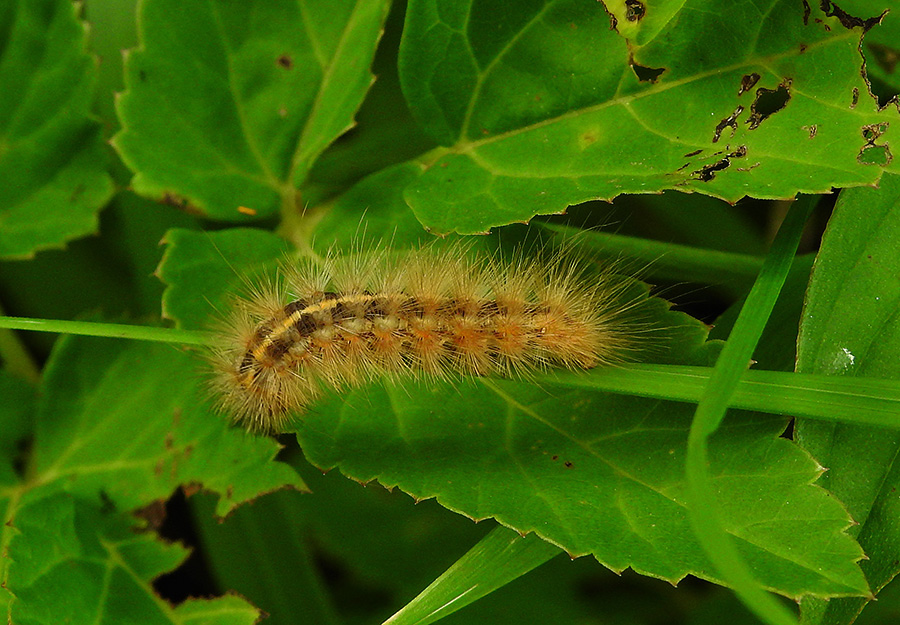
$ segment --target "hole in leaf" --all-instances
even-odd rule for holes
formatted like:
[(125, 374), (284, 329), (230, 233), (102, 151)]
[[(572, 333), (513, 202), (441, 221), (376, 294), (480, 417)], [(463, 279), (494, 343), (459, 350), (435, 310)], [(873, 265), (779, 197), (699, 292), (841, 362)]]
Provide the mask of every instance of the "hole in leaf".
[(859, 99), (859, 89), (855, 87), (852, 90), (851, 104), (850, 107), (852, 109), (856, 107), (858, 103)]
[(742, 77), (740, 86), (738, 94), (739, 97), (751, 89), (756, 85), (760, 78), (759, 74), (755, 72), (745, 75)]
[[(896, 83), (895, 77), (891, 76), (896, 72), (900, 61), (900, 47), (891, 47), (883, 44), (866, 42), (865, 47), (865, 54), (866, 60), (863, 67), (863, 73), (865, 78), (869, 83), (871, 93), (877, 100), (879, 107), (884, 107), (889, 102), (900, 94), (900, 90), (892, 82)], [(884, 74), (890, 75), (893, 80), (889, 82), (881, 77), (869, 75), (866, 67), (871, 60), (881, 69)]]
[(646, 9), (644, 4), (638, 0), (625, 0), (626, 16), (625, 15), (627, 21), (632, 22), (640, 21), (644, 16), (646, 12)]
[(889, 126), (888, 122), (881, 122), (883, 123), (865, 125), (861, 129), (862, 134), (868, 143), (872, 144), (885, 133)]
[(666, 71), (665, 68), (653, 68), (640, 65), (632, 58), (631, 63), (632, 69), (639, 80), (639, 81), (644, 82), (656, 83), (662, 73)]
[(857, 156), (857, 160), (860, 164), (867, 165), (887, 166), (891, 163), (893, 156), (887, 143), (878, 145), (876, 142), (888, 129), (890, 123), (884, 122), (882, 123), (865, 125), (861, 129), (862, 137), (867, 140), (860, 150)]
[(873, 60), (882, 68), (885, 73), (892, 74), (896, 71), (898, 63), (900, 60), (900, 48), (894, 48), (878, 43), (866, 43), (866, 49), (872, 53)]
[(859, 163), (865, 165), (875, 165), (883, 167), (889, 165), (892, 160), (892, 155), (888, 145), (866, 145), (860, 151), (857, 157)]
[(731, 136), (733, 137), (737, 129), (737, 117), (743, 112), (744, 108), (743, 106), (738, 106), (731, 115), (721, 120), (716, 126), (712, 142), (714, 143), (718, 142), (724, 129), (730, 126), (731, 130)]
[(756, 129), (766, 119), (784, 108), (790, 99), (790, 91), (791, 79), (785, 79), (777, 89), (758, 88), (756, 92), (756, 97), (751, 106), (751, 114), (747, 121), (750, 130)]
[(886, 131), (890, 124), (884, 123), (866, 125), (861, 128), (861, 133), (866, 142), (861, 148), (856, 158), (860, 164), (869, 165), (887, 166), (891, 162), (893, 157), (891, 152), (887, 143), (879, 145), (876, 142)]
[(704, 182), (710, 181), (715, 178), (716, 172), (726, 169), (730, 166), (730, 160), (726, 158), (720, 160), (715, 163), (707, 165), (700, 169), (694, 172), (696, 178)]
[(729, 153), (725, 154), (723, 158), (713, 163), (706, 165), (692, 173), (694, 178), (703, 182), (707, 182), (713, 180), (718, 172), (730, 167), (732, 158), (744, 158), (747, 154), (747, 146), (741, 145), (735, 150)]
[(827, 0), (820, 0), (820, 7), (827, 17), (837, 17), (843, 27), (850, 29), (857, 27), (861, 27), (864, 33), (879, 23), (887, 12), (887, 9), (878, 16), (864, 19), (851, 15), (842, 9), (836, 4)]

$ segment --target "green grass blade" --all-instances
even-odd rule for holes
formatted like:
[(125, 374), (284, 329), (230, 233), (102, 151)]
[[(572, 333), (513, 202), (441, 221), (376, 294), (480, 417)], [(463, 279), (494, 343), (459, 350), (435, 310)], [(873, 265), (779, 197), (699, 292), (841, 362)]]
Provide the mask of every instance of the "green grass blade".
[[(900, 381), (884, 379), (843, 378), (826, 375), (757, 370), (745, 370), (729, 400), (729, 407), (767, 413), (809, 417), (817, 419), (892, 428), (900, 428)], [(596, 369), (586, 375), (581, 373), (559, 373), (549, 379), (554, 386), (612, 392), (675, 401), (698, 402), (712, 374), (713, 368), (671, 365), (633, 364), (625, 366)]]
[[(729, 402), (729, 407), (775, 414), (787, 414), (825, 420), (892, 428), (900, 428), (900, 382), (893, 380), (869, 379), (849, 379), (825, 375), (749, 370), (744, 372)], [(594, 369), (587, 374), (580, 372), (557, 372), (547, 380), (557, 386), (619, 393), (667, 400), (691, 402), (699, 401), (712, 373), (712, 368), (641, 363), (615, 367)], [(211, 335), (203, 332), (154, 327), (80, 321), (43, 320), (0, 316), (0, 328), (40, 331), (198, 345), (208, 344)]]
[(0, 328), (49, 332), (87, 336), (105, 337), (198, 345), (207, 345), (210, 339), (208, 333), (167, 328), (121, 324), (80, 321), (35, 319), (13, 317), (0, 317)]
[(521, 576), (560, 553), (559, 548), (531, 534), (524, 537), (504, 527), (496, 527), (414, 599), (386, 621), (383, 625), (426, 625), (445, 617)]
[(813, 206), (813, 197), (795, 201), (782, 225), (764, 264), (712, 373), (697, 408), (689, 436), (686, 463), (688, 483), (689, 517), (701, 544), (724, 578), (748, 607), (767, 623), (781, 625), (795, 624), (798, 620), (771, 595), (764, 591), (724, 529), (708, 468), (708, 440), (723, 420), (731, 398), (751, 357), (789, 271), (805, 224)]
[(625, 258), (647, 268), (643, 275), (652, 276), (657, 279), (715, 285), (736, 283), (750, 285), (759, 272), (765, 259), (755, 256), (708, 249), (598, 231), (586, 231), (559, 224), (539, 223), (540, 227), (554, 233), (563, 241), (573, 241), (578, 248), (598, 257), (613, 260)]

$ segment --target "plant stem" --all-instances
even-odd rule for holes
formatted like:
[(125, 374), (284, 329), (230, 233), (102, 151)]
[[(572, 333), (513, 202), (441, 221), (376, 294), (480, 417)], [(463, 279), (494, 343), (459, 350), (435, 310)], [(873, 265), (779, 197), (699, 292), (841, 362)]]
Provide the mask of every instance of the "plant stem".
[(207, 345), (210, 341), (210, 334), (205, 332), (146, 326), (80, 321), (54, 320), (35, 319), (0, 316), (0, 328), (61, 333), (89, 336), (105, 337), (196, 345)]

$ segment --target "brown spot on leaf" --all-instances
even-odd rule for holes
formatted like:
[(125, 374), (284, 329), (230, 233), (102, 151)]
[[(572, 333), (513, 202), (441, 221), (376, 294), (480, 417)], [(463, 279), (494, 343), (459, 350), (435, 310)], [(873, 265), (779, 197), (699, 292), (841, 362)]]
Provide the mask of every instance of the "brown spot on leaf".
[(187, 498), (188, 498), (196, 494), (202, 490), (202, 484), (195, 482), (191, 482), (182, 486), (182, 490)]
[(166, 511), (165, 502), (161, 500), (156, 500), (146, 506), (135, 511), (135, 516), (145, 520), (150, 528), (157, 531), (163, 524), (166, 518)]
[(592, 130), (593, 131), (587, 131), (581, 134), (579, 138), (579, 147), (583, 150), (595, 143), (596, 143), (599, 137), (597, 132)]
[(810, 139), (816, 138), (817, 132), (817, 128), (818, 128), (817, 124), (811, 124), (813, 125), (805, 126), (801, 127), (802, 129), (807, 131)]
[(283, 54), (278, 57), (276, 61), (278, 66), (284, 69), (289, 70), (293, 68), (294, 63), (292, 57), (287, 54)]
[(684, 158), (690, 158), (699, 154), (703, 152), (703, 149), (699, 149), (688, 153), (684, 155)]
[(179, 209), (191, 214), (200, 216), (203, 215), (202, 211), (198, 208), (190, 204), (188, 200), (182, 196), (174, 192), (169, 191), (165, 191), (162, 196), (160, 201), (165, 204)]
[(790, 89), (792, 82), (791, 78), (787, 78), (775, 89), (760, 88), (756, 90), (756, 96), (751, 106), (751, 113), (747, 121), (750, 131), (758, 128), (762, 122), (772, 115), (785, 108), (791, 97), (790, 93)]
[(74, 188), (69, 198), (69, 202), (73, 204), (77, 202), (86, 190), (86, 186), (80, 183)]

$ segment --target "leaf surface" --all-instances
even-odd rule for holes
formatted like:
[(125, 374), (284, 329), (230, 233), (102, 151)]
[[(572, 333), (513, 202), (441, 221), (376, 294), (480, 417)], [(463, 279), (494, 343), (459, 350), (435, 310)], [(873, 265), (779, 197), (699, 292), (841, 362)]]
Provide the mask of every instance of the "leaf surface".
[(304, 486), (289, 466), (271, 462), (278, 447), (272, 440), (251, 437), (227, 427), (226, 420), (212, 413), (203, 396), (204, 383), (200, 359), (168, 345), (97, 339), (68, 339), (48, 365), (45, 375), (50, 390), (39, 407), (34, 454), (35, 470), (44, 482), (61, 481), (69, 492), (95, 498), (100, 490), (121, 509), (128, 510), (167, 497), (178, 484), (199, 483), (223, 495), (216, 510), (222, 516), (239, 503), (285, 485)]
[(56, 492), (36, 499), (22, 507), (15, 520), (19, 533), (8, 548), (11, 560), (9, 587), (16, 596), (11, 612), (11, 622), (27, 625), (59, 623), (79, 624), (141, 622), (149, 625), (182, 623), (248, 625), (257, 622), (260, 612), (236, 596), (209, 600), (191, 599), (176, 607), (155, 595), (152, 584), (154, 578), (178, 565), (188, 554), (181, 545), (160, 543), (150, 533), (135, 532), (126, 517), (64, 493)]
[(146, 0), (139, 16), (141, 47), (130, 54), (126, 64), (126, 88), (117, 108), (123, 129), (113, 141), (123, 159), (135, 173), (132, 185), (137, 192), (212, 218), (236, 221), (295, 209), (296, 187), (304, 180), (315, 159), (338, 136), (347, 130), (373, 78), (369, 69), (389, 3), (383, 1), (345, 0), (327, 3), (278, 1), (257, 3)]
[(288, 465), (272, 462), (279, 447), (269, 439), (252, 438), (227, 427), (227, 421), (212, 413), (203, 396), (197, 358), (171, 346), (118, 340), (69, 337), (58, 342), (44, 375), (26, 481), (5, 484), (6, 515), (10, 528), (2, 536), (12, 562), (4, 580), (15, 596), (10, 608), (15, 623), (93, 623), (102, 617), (114, 622), (174, 623), (193, 620), (198, 623), (253, 623), (258, 613), (240, 599), (227, 598), (183, 604), (174, 609), (154, 594), (151, 580), (181, 563), (185, 550), (157, 542), (154, 532), (135, 532), (134, 510), (144, 509), (142, 516), (152, 523), (154, 510), (181, 484), (205, 488), (219, 495), (217, 514), (223, 515), (240, 503), (285, 486), (305, 489), (303, 482)]
[[(798, 342), (797, 371), (845, 376), (900, 379), (900, 278), (900, 263), (896, 244), (900, 236), (900, 175), (884, 175), (879, 189), (863, 188), (843, 191), (827, 230), (813, 271)], [(897, 462), (900, 440), (895, 430), (845, 425), (798, 418), (797, 441), (830, 470), (824, 474), (820, 482), (846, 504), (858, 526), (852, 529), (870, 558), (861, 564), (874, 591), (878, 591), (900, 572), (900, 522), (900, 510), (896, 502), (896, 490), (900, 485), (900, 467)], [(861, 600), (832, 601), (826, 606), (804, 605), (807, 614), (822, 610), (815, 623), (850, 623), (866, 603)]]
[[(827, 17), (817, 5), (805, 16), (803, 3), (783, 0), (737, 5), (724, 12), (715, 0), (644, 3), (607, 2), (619, 32), (610, 29), (610, 17), (596, 5), (573, 0), (520, 2), (512, 13), (505, 4), (486, 0), (413, 0), (409, 5), (400, 59), (401, 81), (415, 119), (444, 147), (423, 158), (427, 171), (405, 190), (405, 198), (423, 224), (436, 232), (482, 233), (493, 226), (527, 220), (537, 214), (559, 213), (571, 205), (594, 199), (608, 200), (624, 193), (653, 193), (668, 189), (703, 193), (734, 202), (742, 197), (791, 198), (798, 192), (825, 193), (833, 187), (876, 183), (884, 169), (897, 170), (888, 145), (900, 119), (895, 105), (880, 111), (859, 71), (862, 27), (846, 28), (838, 17)], [(637, 3), (647, 14), (630, 22), (626, 15)], [(866, 6), (877, 17), (885, 7), (869, 2)]]
[(0, 258), (23, 258), (32, 256), (36, 250), (62, 246), (67, 241), (96, 231), (98, 223), (97, 213), (113, 194), (113, 184), (106, 170), (106, 157), (99, 124), (90, 117), (96, 77), (96, 61), (86, 52), (86, 31), (77, 14), (78, 6), (65, 0), (35, 0), (27, 2), (5, 2), (0, 8), (0, 94), (0, 158), (0, 241)]

